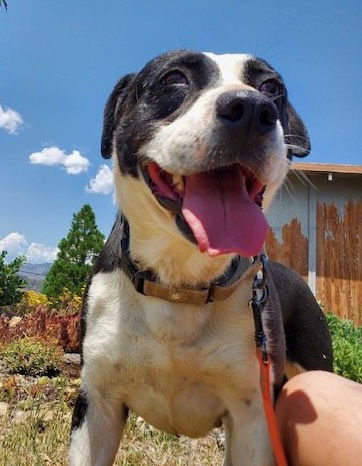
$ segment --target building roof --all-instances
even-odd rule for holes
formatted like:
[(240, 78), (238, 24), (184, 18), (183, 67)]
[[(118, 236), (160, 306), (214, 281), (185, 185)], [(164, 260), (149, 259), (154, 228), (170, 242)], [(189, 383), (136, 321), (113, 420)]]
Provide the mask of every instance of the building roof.
[(303, 163), (297, 162), (299, 163), (292, 163), (291, 167), (295, 170), (299, 171), (308, 172), (324, 173), (345, 174), (362, 175), (362, 165), (333, 164), (321, 163)]

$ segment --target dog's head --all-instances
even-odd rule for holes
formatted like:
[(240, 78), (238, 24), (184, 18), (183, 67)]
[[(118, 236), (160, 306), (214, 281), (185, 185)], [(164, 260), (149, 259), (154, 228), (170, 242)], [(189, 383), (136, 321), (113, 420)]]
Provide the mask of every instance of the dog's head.
[(303, 157), (309, 153), (310, 147), (306, 129), (288, 100), (286, 88), (281, 76), (266, 62), (250, 55), (218, 55), (188, 51), (172, 51), (153, 59), (138, 73), (127, 75), (118, 82), (109, 98), (105, 109), (102, 142), (102, 155), (107, 158), (114, 155), (117, 193), (120, 206), (127, 217), (137, 215), (136, 208), (145, 224), (161, 222), (158, 228), (168, 229), (172, 236), (178, 235), (211, 256), (236, 253), (247, 257), (259, 253), (266, 237), (267, 223), (261, 208), (267, 206), (284, 179), (292, 156)]

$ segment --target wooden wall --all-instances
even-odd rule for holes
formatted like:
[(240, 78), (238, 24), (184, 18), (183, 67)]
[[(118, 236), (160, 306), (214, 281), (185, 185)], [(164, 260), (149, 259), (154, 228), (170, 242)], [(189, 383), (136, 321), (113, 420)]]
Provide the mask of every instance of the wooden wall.
[[(338, 206), (330, 198), (317, 201), (316, 222), (316, 297), (322, 304), (325, 310), (332, 312), (345, 319), (352, 319), (356, 325), (362, 325), (362, 201), (356, 200), (348, 200), (343, 204), (340, 196)], [(296, 271), (308, 282), (308, 256), (309, 240), (303, 232), (308, 229), (306, 224), (312, 219), (300, 221), (298, 214), (282, 226), (276, 227), (278, 218), (275, 214), (272, 223), (278, 234), (271, 228), (267, 238), (266, 251), (271, 259), (283, 263)], [(307, 210), (306, 202), (303, 211)]]
[(362, 325), (362, 201), (354, 201), (348, 200), (342, 212), (335, 204), (317, 202), (317, 297), (324, 305), (327, 310), (331, 310), (342, 318), (353, 320), (358, 325)]
[(269, 230), (266, 245), (266, 251), (270, 259), (280, 262), (290, 267), (301, 275), (306, 281), (308, 276), (308, 239), (303, 234), (301, 228), (301, 222), (294, 217), (290, 222), (282, 226), (281, 233), (282, 238), (280, 243), (272, 229)]

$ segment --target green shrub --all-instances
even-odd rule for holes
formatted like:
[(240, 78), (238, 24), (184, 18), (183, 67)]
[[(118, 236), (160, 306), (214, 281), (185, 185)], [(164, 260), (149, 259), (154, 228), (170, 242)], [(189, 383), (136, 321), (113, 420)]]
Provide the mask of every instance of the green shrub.
[(334, 357), (334, 372), (357, 382), (362, 383), (362, 327), (355, 327), (352, 321), (339, 319), (338, 317), (329, 313), (326, 315), (332, 337)]
[(18, 303), (21, 299), (24, 291), (23, 290), (26, 285), (26, 281), (21, 278), (18, 274), (26, 259), (24, 256), (20, 256), (8, 263), (4, 262), (8, 251), (0, 251), (0, 306), (6, 306)]
[(61, 367), (63, 352), (61, 348), (52, 343), (29, 337), (14, 341), (4, 345), (0, 350), (0, 359), (4, 367), (11, 374), (20, 374), (34, 376), (53, 376), (61, 373)]

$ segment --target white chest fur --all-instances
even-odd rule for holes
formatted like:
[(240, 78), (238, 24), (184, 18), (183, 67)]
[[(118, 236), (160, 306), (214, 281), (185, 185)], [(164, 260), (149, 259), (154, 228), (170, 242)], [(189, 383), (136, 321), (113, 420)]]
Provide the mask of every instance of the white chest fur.
[(247, 305), (250, 295), (251, 281), (242, 282), (240, 286), (228, 300), (200, 306), (169, 303), (155, 298), (146, 297), (136, 293), (129, 281), (119, 270), (111, 273), (100, 273), (94, 276), (89, 292), (84, 345), (85, 358), (82, 377), (86, 386), (96, 386), (103, 396), (120, 400), (156, 427), (168, 431), (181, 433), (193, 437), (205, 435), (226, 412), (235, 408), (235, 404), (259, 400), (257, 360), (254, 355), (254, 336), (252, 315)]

